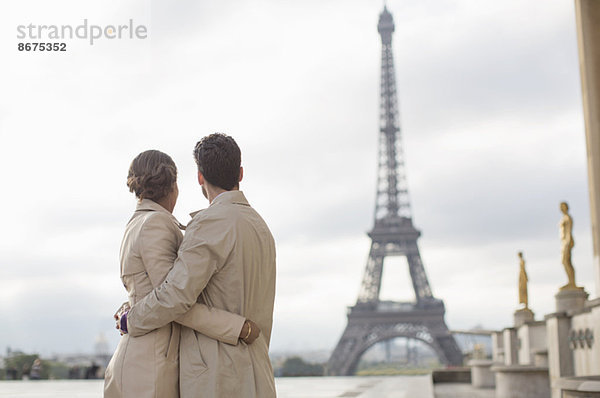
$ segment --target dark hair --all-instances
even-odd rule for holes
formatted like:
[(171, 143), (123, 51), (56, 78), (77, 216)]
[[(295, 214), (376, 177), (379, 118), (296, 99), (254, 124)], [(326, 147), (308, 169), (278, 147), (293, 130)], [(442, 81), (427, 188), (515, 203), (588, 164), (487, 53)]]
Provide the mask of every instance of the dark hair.
[(164, 198), (171, 192), (177, 179), (177, 169), (175, 164), (170, 156), (157, 150), (148, 150), (139, 154), (132, 162), (129, 168), (127, 180), (127, 185), (130, 191), (135, 193), (136, 197), (140, 199), (150, 199), (156, 201)]
[(201, 139), (196, 145), (194, 151), (195, 160), (198, 166), (198, 170), (202, 173), (206, 181), (225, 190), (229, 191), (238, 186), (239, 182), (241, 159), (241, 151), (233, 138), (229, 136), (219, 133), (214, 133)]

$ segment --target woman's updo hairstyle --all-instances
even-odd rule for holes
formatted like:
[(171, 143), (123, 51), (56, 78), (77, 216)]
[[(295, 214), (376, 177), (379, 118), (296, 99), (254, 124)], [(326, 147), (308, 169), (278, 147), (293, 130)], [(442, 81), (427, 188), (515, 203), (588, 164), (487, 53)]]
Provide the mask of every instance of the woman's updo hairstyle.
[(135, 193), (136, 197), (140, 200), (145, 199), (150, 199), (154, 201), (160, 200), (167, 196), (172, 190), (177, 178), (177, 169), (175, 164), (170, 156), (157, 150), (148, 150), (139, 154), (132, 162), (129, 169), (127, 181), (127, 185), (130, 191)]

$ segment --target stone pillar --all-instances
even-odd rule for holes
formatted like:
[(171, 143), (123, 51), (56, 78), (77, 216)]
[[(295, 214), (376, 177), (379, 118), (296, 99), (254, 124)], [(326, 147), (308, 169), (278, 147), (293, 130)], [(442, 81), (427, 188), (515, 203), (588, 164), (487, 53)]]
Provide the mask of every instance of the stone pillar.
[(496, 331), (492, 333), (492, 359), (494, 363), (499, 363), (503, 364), (505, 363), (503, 335), (503, 331)]
[(516, 328), (507, 328), (503, 330), (504, 363), (506, 365), (514, 365), (518, 364), (518, 341), (516, 332)]
[(491, 360), (474, 359), (474, 360), (469, 361), (468, 365), (471, 367), (471, 384), (476, 388), (491, 388), (495, 387), (495, 374), (491, 370), (493, 363)]
[(587, 299), (588, 295), (583, 288), (575, 288), (571, 289), (567, 289), (559, 291), (555, 296), (556, 304), (556, 313), (565, 312), (570, 314), (583, 310)]
[(586, 136), (588, 168), (588, 176), (593, 244), (594, 250), (594, 261), (596, 284), (596, 296), (600, 296), (600, 110), (600, 0), (575, 0), (575, 5), (582, 90)]
[(524, 309), (520, 309), (516, 311), (515, 312), (513, 316), (514, 316), (514, 326), (517, 328), (528, 322), (534, 321), (534, 314), (530, 309), (526, 308)]
[[(517, 337), (519, 342), (518, 357), (518, 363), (521, 365), (535, 365), (535, 353), (541, 350), (547, 350), (546, 343), (546, 324), (542, 321), (537, 322), (528, 322), (517, 329)], [(547, 363), (539, 362), (539, 366), (548, 366)]]
[(571, 319), (565, 312), (548, 314), (545, 318), (546, 322), (546, 332), (548, 352), (548, 358), (550, 382), (552, 389), (552, 398), (561, 398), (560, 390), (555, 383), (562, 377), (573, 376), (574, 372), (573, 359), (573, 355), (569, 343), (569, 334), (571, 326)]
[(496, 390), (495, 394), (496, 398), (546, 398), (550, 397), (550, 385), (548, 375), (548, 368), (531, 366), (514, 365), (512, 366), (493, 366), (492, 369), (496, 374)]

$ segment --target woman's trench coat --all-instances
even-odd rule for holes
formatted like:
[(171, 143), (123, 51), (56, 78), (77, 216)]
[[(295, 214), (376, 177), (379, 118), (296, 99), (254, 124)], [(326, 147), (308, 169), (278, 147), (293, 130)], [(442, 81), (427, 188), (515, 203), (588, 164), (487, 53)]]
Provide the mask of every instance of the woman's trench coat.
[[(104, 392), (104, 398), (179, 398), (179, 345), (181, 329), (187, 327), (194, 329), (211, 338), (233, 345), (237, 344), (245, 318), (235, 314), (196, 303), (188, 312), (176, 321), (139, 337), (123, 336), (106, 370)], [(183, 237), (178, 223), (174, 216), (161, 206), (153, 201), (145, 199), (138, 203), (135, 213), (127, 225), (120, 249), (121, 279), (129, 295), (129, 302), (131, 306), (161, 284), (172, 267), (177, 255), (177, 251)]]

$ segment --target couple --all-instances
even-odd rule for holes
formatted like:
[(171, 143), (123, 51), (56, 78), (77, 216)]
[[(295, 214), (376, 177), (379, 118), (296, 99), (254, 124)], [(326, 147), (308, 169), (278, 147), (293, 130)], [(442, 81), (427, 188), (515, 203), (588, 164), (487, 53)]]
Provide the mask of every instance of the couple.
[(146, 151), (137, 156), (130, 166), (127, 185), (139, 200), (134, 214), (127, 225), (120, 250), (121, 278), (130, 299), (114, 315), (123, 336), (106, 370), (104, 397), (141, 398), (213, 397), (218, 398), (268, 398), (276, 396), (272, 369), (268, 354), (272, 322), (275, 287), (275, 247), (273, 238), (265, 222), (249, 204), (238, 187), (243, 175), (240, 150), (233, 138), (222, 134), (210, 134), (196, 144), (194, 155), (198, 168), (198, 182), (210, 204), (207, 209), (194, 213), (183, 238), (180, 225), (172, 214), (178, 195), (176, 166), (170, 156), (158, 151)]

